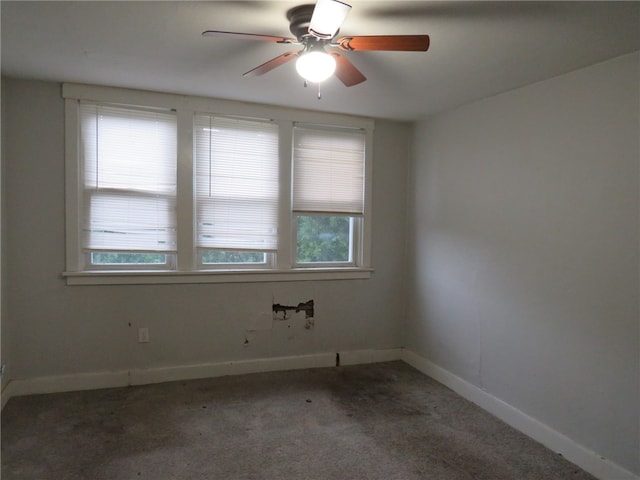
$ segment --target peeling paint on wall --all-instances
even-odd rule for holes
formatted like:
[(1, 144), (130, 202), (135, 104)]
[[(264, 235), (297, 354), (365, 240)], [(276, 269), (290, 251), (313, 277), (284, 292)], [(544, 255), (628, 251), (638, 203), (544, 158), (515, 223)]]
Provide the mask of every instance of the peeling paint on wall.
[(303, 311), (305, 312), (305, 318), (310, 318), (314, 316), (314, 300), (310, 300), (304, 303), (300, 303), (296, 306), (290, 306), (278, 304), (273, 304), (272, 308), (274, 317), (274, 320), (288, 320), (287, 312), (292, 310), (296, 313)]
[(272, 313), (262, 312), (249, 320), (243, 340), (243, 346), (248, 347), (251, 343), (258, 332), (263, 331), (270, 331), (274, 330), (275, 322), (286, 322), (286, 329), (290, 331), (288, 337), (291, 341), (295, 336), (293, 331), (294, 321), (301, 318), (301, 315), (296, 318), (296, 314), (304, 312), (305, 323), (303, 327), (307, 330), (312, 330), (315, 326), (315, 318), (314, 320), (315, 309), (314, 300), (312, 299), (305, 302), (301, 302), (296, 305), (285, 305), (277, 303), (272, 303)]

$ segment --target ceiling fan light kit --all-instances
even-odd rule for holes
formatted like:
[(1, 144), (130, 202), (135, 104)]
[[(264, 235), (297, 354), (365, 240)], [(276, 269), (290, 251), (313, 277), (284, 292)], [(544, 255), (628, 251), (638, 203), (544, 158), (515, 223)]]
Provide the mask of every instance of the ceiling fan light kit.
[(301, 77), (309, 82), (315, 83), (319, 83), (324, 81), (334, 74), (336, 67), (336, 61), (334, 57), (323, 51), (314, 50), (301, 54), (296, 62), (296, 70)]
[[(317, 0), (316, 5), (303, 5), (290, 9), (287, 13), (291, 32), (296, 38), (283, 37), (268, 35), (211, 30), (204, 31), (203, 36), (213, 36), (257, 40), (283, 44), (302, 45), (303, 49), (299, 51), (288, 51), (245, 73), (244, 76), (257, 76), (262, 75), (296, 58), (296, 70), (305, 81), (319, 84), (334, 75), (347, 87), (353, 86), (365, 81), (366, 77), (343, 55), (338, 51), (427, 51), (429, 47), (429, 35), (382, 35), (342, 37), (334, 40), (352, 6), (338, 0)], [(333, 49), (327, 51), (327, 46)]]

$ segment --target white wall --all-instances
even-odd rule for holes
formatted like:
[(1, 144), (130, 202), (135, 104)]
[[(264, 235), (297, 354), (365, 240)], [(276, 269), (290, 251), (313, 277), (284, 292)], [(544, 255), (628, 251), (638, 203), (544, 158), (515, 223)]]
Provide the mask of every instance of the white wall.
[(416, 124), (412, 171), (413, 211), (409, 216), (410, 258), (414, 258), (405, 345), (412, 351), (632, 472), (640, 474), (640, 344), (638, 306), (639, 280), (639, 57), (636, 53), (486, 99)]
[[(5, 365), (9, 354), (10, 344), (9, 339), (8, 324), (5, 320), (6, 316), (5, 311), (4, 291), (6, 283), (5, 279), (4, 256), (4, 239), (6, 231), (4, 220), (4, 175), (3, 175), (5, 132), (1, 127), (4, 123), (4, 109), (0, 109), (0, 145), (0, 243), (0, 365)], [(0, 382), (0, 393), (4, 389), (8, 381), (8, 372), (5, 372)], [(0, 93), (0, 102), (3, 97)], [(0, 89), (2, 87), (0, 79)]]
[[(59, 84), (10, 79), (4, 79), (3, 107), (5, 135), (6, 225), (7, 309), (12, 331), (11, 379), (21, 379), (88, 372), (103, 372), (365, 349), (399, 348), (401, 335), (399, 321), (404, 317), (406, 298), (403, 287), (404, 271), (406, 166), (408, 161), (409, 124), (377, 121), (374, 160), (374, 206), (372, 256), (375, 272), (369, 280), (229, 284), (138, 286), (67, 286), (60, 275), (64, 268), (64, 113)], [(279, 322), (266, 329), (250, 334), (248, 346), (244, 344), (247, 329), (255, 326), (262, 312), (270, 315), (272, 303), (296, 303), (315, 299), (315, 329), (304, 330), (304, 321)], [(137, 327), (150, 327), (150, 344), (137, 344)]]

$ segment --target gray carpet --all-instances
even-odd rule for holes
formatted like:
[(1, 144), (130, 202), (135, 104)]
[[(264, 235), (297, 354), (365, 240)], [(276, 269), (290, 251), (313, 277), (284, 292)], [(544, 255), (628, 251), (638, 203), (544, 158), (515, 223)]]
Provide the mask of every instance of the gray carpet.
[(133, 387), (12, 398), (2, 413), (2, 480), (28, 480), (226, 479), (315, 479), (544, 480), (594, 480), (592, 476), (400, 361), (378, 364), (257, 374)]

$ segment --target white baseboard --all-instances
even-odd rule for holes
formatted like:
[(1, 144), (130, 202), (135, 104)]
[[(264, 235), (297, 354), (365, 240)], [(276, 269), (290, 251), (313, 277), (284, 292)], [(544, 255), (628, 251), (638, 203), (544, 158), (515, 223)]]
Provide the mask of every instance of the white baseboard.
[(335, 353), (307, 355), (243, 360), (213, 363), (140, 369), (131, 370), (130, 385), (136, 385), (202, 378), (211, 378), (229, 375), (237, 375), (273, 371), (312, 368), (335, 366)]
[(602, 480), (640, 480), (640, 477), (581, 445), (505, 402), (435, 364), (408, 349), (403, 349), (401, 359), (418, 370), (459, 394), (523, 433), (537, 441), (553, 451), (561, 454), (567, 459), (589, 473)]
[[(130, 385), (137, 385), (190, 379), (207, 378), (229, 375), (238, 375), (252, 373), (312, 368), (331, 367), (336, 365), (336, 353), (317, 354), (233, 361), (218, 363), (165, 367), (135, 370), (131, 371)], [(403, 349), (382, 349), (380, 350), (364, 350), (339, 352), (341, 365), (350, 365), (399, 360)]]
[[(336, 352), (315, 354), (244, 360), (138, 369), (110, 372), (98, 372), (73, 374), (10, 380), (0, 395), (2, 409), (11, 398), (17, 396), (119, 387), (183, 380), (276, 371), (336, 366)], [(389, 361), (401, 359), (402, 349), (373, 349), (339, 352), (341, 365), (350, 365)]]
[(4, 408), (6, 404), (11, 397), (12, 395), (10, 391), (11, 389), (10, 383), (7, 383), (0, 393), (0, 411)]
[[(340, 365), (353, 365), (373, 363), (390, 361), (401, 360), (402, 356), (402, 351), (401, 347), (396, 349), (364, 350), (340, 352)], [(334, 365), (335, 363), (335, 355), (334, 357)]]
[(88, 390), (125, 386), (129, 385), (129, 371), (118, 371), (116, 372), (99, 372), (72, 374), (41, 377), (26, 379), (10, 380), (2, 393), (3, 400), (2, 401), (3, 406), (12, 397), (25, 395), (55, 393), (71, 391)]

